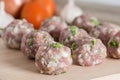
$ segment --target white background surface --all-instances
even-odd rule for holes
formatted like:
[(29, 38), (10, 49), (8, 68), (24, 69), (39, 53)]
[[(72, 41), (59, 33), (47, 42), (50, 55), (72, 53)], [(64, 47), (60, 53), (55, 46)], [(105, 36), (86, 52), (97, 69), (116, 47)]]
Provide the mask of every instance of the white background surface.
[(117, 6), (120, 6), (120, 0), (76, 0), (79, 1), (83, 1), (92, 2), (104, 4)]

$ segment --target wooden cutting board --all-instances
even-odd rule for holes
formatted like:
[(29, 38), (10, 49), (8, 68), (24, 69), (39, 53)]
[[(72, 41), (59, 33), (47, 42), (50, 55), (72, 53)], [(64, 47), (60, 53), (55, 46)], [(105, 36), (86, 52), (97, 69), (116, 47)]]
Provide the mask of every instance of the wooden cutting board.
[[(2, 40), (0, 38), (0, 80), (90, 80), (99, 77), (115, 74), (120, 73), (120, 60), (111, 59), (107, 58), (104, 62), (103, 64), (97, 66), (91, 67), (83, 67), (75, 65), (72, 65), (67, 73), (59, 75), (53, 76), (55, 75), (49, 76), (51, 75), (44, 75), (39, 73), (36, 69), (35, 64), (34, 66), (34, 61), (30, 60), (27, 59), (20, 51), (8, 49), (4, 44)], [(102, 20), (105, 20), (120, 24), (120, 11), (118, 11), (118, 7), (114, 8), (113, 7), (109, 7), (101, 6), (103, 7), (102, 9), (100, 5), (95, 4), (83, 3), (81, 2), (77, 4), (79, 5), (83, 8), (85, 12), (88, 12), (93, 13)], [(57, 0), (57, 1), (60, 5), (60, 6), (64, 4), (65, 3), (60, 0)], [(119, 80), (120, 80), (120, 79), (116, 79)]]
[(91, 67), (83, 67), (75, 65), (73, 65), (71, 66), (69, 71), (67, 73), (58, 75), (44, 75), (39, 73), (36, 69), (35, 64), (34, 66), (34, 61), (32, 60), (27, 59), (20, 51), (8, 49), (4, 44), (2, 40), (0, 38), (0, 80), (90, 80), (94, 78), (100, 77), (108, 75), (120, 73), (120, 61), (118, 60), (110, 59), (106, 59), (103, 64)]

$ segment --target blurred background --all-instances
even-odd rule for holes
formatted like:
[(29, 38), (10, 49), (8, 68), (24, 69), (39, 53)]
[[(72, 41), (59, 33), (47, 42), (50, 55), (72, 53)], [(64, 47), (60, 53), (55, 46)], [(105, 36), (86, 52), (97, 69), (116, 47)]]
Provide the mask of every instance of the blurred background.
[[(14, 19), (12, 18), (16, 18), (20, 19), (19, 18), (23, 19), (24, 18), (29, 22), (33, 24), (34, 24), (35, 28), (37, 29), (38, 27), (44, 20), (53, 16), (55, 11), (56, 11), (57, 15), (62, 10), (63, 6), (65, 6), (69, 0), (5, 0), (0, 0), (1, 1), (0, 6), (0, 13), (1, 11), (0, 19), (0, 23), (1, 21), (0, 25), (5, 26), (2, 24), (7, 24), (4, 22), (12, 22), (10, 21)], [(102, 21), (107, 21), (119, 24), (120, 26), (120, 0), (74, 0), (76, 1), (76, 5), (82, 9), (84, 13), (89, 13), (94, 15), (100, 19)], [(4, 10), (6, 11), (6, 14), (3, 14)], [(28, 13), (32, 13), (33, 14), (28, 14)], [(54, 1), (55, 1), (57, 2), (55, 3)], [(5, 5), (4, 3), (5, 1)], [(7, 19), (6, 17), (7, 15)], [(38, 4), (39, 3), (41, 4)], [(8, 18), (9, 17), (11, 18)]]
[[(77, 5), (78, 6), (82, 9), (83, 9), (85, 13), (89, 13), (93, 14), (98, 17), (101, 21), (109, 21), (120, 25), (120, 19), (119, 21), (120, 17), (120, 0), (75, 0)], [(67, 3), (68, 0), (55, 0), (59, 7), (62, 5), (66, 5), (64, 4)]]
[(120, 0), (75, 0), (78, 1), (86, 1), (84, 2), (88, 1), (86, 2), (91, 2), (103, 4), (116, 6), (120, 6)]

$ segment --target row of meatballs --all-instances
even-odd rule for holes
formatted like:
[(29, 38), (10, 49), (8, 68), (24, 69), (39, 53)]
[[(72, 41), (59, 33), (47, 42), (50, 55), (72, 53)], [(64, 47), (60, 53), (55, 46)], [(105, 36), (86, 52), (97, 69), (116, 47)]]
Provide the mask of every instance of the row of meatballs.
[(21, 49), (21, 50), (25, 56), (26, 54), (26, 56), (31, 59), (35, 59), (35, 64), (37, 68), (40, 72), (41, 73), (47, 74), (54, 75), (66, 72), (69, 68), (71, 64), (72, 66), (73, 61), (71, 55), (71, 49), (67, 47), (60, 43), (54, 41), (54, 40), (48, 32), (41, 30), (34, 30), (33, 25), (32, 25), (25, 20), (15, 20), (4, 29), (2, 34), (2, 38), (7, 46), (8, 47), (12, 49)]
[(72, 63), (83, 66), (92, 66), (97, 65), (103, 62), (104, 58), (108, 55), (114, 58), (120, 58), (120, 53), (119, 46), (120, 40), (119, 42), (120, 36), (120, 31), (119, 33), (120, 28), (119, 26), (109, 23), (100, 23), (97, 18), (91, 15), (87, 14), (83, 14), (83, 15), (78, 17), (73, 21), (72, 25), (68, 26), (65, 22), (65, 21), (60, 18), (55, 16), (51, 18), (44, 21), (39, 30), (34, 30), (33, 25), (29, 23), (25, 20), (15, 20), (11, 23), (4, 29), (2, 34), (2, 38), (7, 46), (10, 48), (15, 49), (21, 49), (21, 50), (27, 57), (31, 59), (35, 59), (35, 64), (38, 69), (41, 73), (55, 75), (53, 74), (58, 74), (66, 72), (69, 68)]
[[(107, 50), (107, 52), (106, 52), (108, 56), (112, 58), (119, 59), (120, 57), (120, 47), (119, 49), (120, 40), (119, 42), (120, 36), (120, 26), (118, 25), (107, 22), (101, 22), (94, 16), (90, 14), (83, 14), (83, 15), (76, 17), (74, 21), (71, 24), (76, 26), (78, 28), (76, 29), (75, 28), (71, 27), (68, 27), (67, 24), (65, 25), (64, 21), (59, 20), (61, 19), (58, 19), (55, 17), (52, 18), (47, 20), (42, 24), (40, 29), (45, 31), (51, 34), (52, 37), (54, 37), (55, 41), (61, 42), (66, 46), (70, 47), (70, 45), (81, 38), (82, 39), (81, 37), (85, 37), (87, 35), (88, 35), (87, 37), (93, 37), (101, 40), (104, 45), (106, 46)], [(71, 31), (73, 32), (71, 34), (70, 30)], [(74, 34), (76, 35), (72, 35), (72, 34), (73, 33)], [(78, 29), (79, 28), (79, 30), (77, 30)]]

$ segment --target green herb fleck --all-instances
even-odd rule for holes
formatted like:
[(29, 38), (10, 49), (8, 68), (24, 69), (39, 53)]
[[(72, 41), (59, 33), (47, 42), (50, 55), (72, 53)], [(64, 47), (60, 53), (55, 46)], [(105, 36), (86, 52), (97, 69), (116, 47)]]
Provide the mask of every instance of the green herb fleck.
[(34, 38), (32, 37), (28, 39), (28, 46), (29, 46), (33, 45)]
[(92, 50), (93, 47), (96, 43), (96, 39), (92, 39), (94, 40), (91, 40), (90, 50)]
[(109, 29), (106, 29), (106, 33), (109, 33)]
[(90, 50), (92, 50), (93, 46), (94, 45), (90, 45)]
[(39, 31), (35, 29), (34, 32), (38, 32)]
[(66, 39), (70, 40), (72, 38), (70, 36)]
[(75, 55), (71, 54), (70, 57), (73, 58), (74, 56)]
[(65, 72), (67, 71), (63, 71), (63, 72), (60, 73), (62, 74), (67, 73)]
[(54, 48), (61, 48), (62, 46), (62, 44), (57, 42), (58, 43), (53, 43), (49, 45), (52, 46)]
[(92, 45), (95, 45), (96, 41), (96, 39), (92, 39), (94, 40), (91, 40)]
[(0, 31), (4, 30), (2, 29), (4, 28), (0, 28)]
[(77, 31), (77, 27), (75, 26), (71, 26), (70, 29), (73, 36), (76, 35)]
[(95, 27), (99, 25), (100, 24), (98, 20), (95, 18), (91, 18), (90, 22), (95, 25)]
[(43, 38), (44, 39), (47, 37), (44, 35)]
[(77, 48), (77, 44), (75, 43), (73, 43), (71, 47), (72, 50), (75, 50)]
[(116, 40), (112, 40), (109, 44), (109, 46), (114, 47), (118, 47), (118, 44)]
[(63, 41), (59, 42), (59, 43), (63, 45), (65, 43)]
[(51, 61), (57, 63), (56, 59), (55, 58), (51, 58)]

